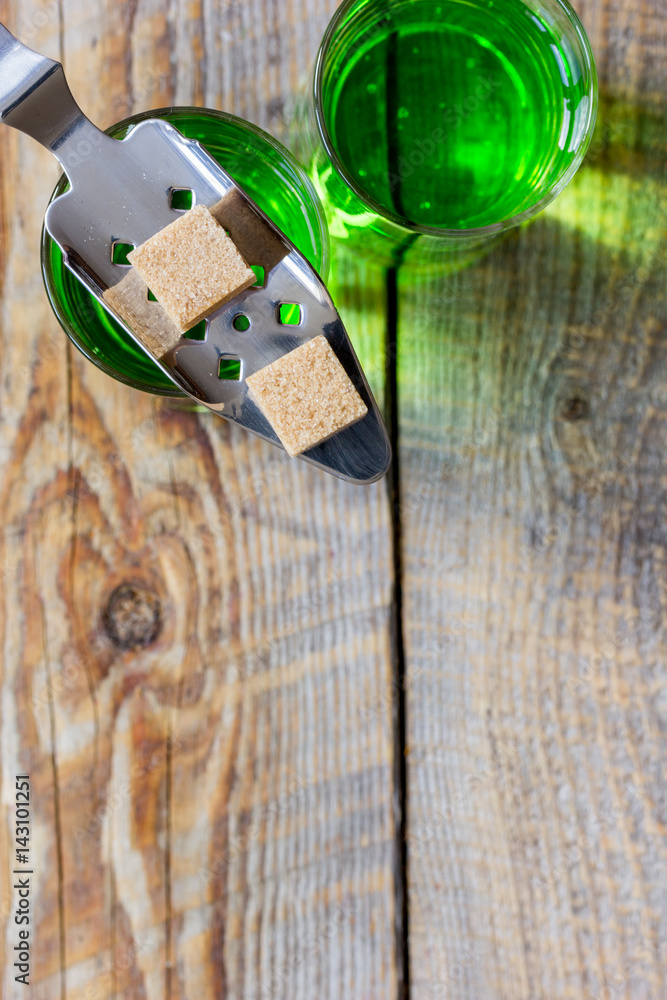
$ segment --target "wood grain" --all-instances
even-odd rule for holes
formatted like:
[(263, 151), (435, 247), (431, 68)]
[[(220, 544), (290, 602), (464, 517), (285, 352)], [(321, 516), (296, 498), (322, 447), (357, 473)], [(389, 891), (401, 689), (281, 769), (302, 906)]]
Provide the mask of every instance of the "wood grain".
[(589, 1), (584, 12), (598, 50), (604, 92), (599, 127), (586, 167), (549, 211), (472, 268), (440, 280), (401, 275), (400, 388), (403, 582), (408, 740), (410, 962), (413, 1000), (653, 1000), (666, 994), (665, 907), (667, 797), (664, 776), (667, 670), (664, 504), (667, 354), (665, 289), (667, 200), (664, 55), (667, 48), (664, 9), (655, 4), (626, 5)]
[[(0, 131), (0, 315), (2, 331), (0, 692), (3, 821), (0, 827), (0, 962), (3, 999), (26, 995), (11, 975), (14, 774), (31, 771), (34, 803), (33, 994), (36, 998), (378, 999), (398, 996), (396, 817), (391, 524), (385, 489), (360, 490), (333, 482), (221, 422), (116, 386), (68, 347), (43, 297), (37, 263), (41, 217), (58, 170), (45, 150), (7, 129)], [(549, 212), (470, 269), (439, 279), (402, 274), (399, 376), (403, 593), (408, 739), (409, 942), (413, 1000), (653, 1000), (665, 994), (666, 740), (664, 501), (666, 178), (665, 174), (666, 16), (662, 4), (582, 0), (579, 6), (597, 53), (603, 96), (600, 125), (585, 168)], [(104, 126), (133, 112), (174, 103), (223, 107), (283, 135), (335, 0), (92, 0), (0, 0), (0, 18), (35, 48), (63, 59), (73, 90), (90, 116)], [(333, 289), (378, 396), (384, 379), (382, 276), (370, 266), (337, 256)]]
[[(391, 717), (369, 726), (366, 713), (391, 691), (391, 529), (385, 487), (361, 490), (332, 480), (207, 414), (196, 414), (113, 383), (66, 344), (42, 293), (38, 262), (41, 218), (58, 171), (47, 152), (7, 128), (0, 131), (2, 222), (2, 529), (2, 794), (0, 960), (3, 999), (26, 995), (11, 974), (14, 897), (6, 881), (13, 857), (13, 774), (30, 772), (33, 792), (33, 958), (30, 994), (35, 1000), (223, 998), (392, 998), (396, 995), (394, 753)], [(0, 19), (37, 49), (63, 58), (73, 92), (89, 115), (103, 126), (131, 112), (176, 102), (222, 107), (273, 128), (287, 124), (290, 97), (306, 71), (334, 2), (160, 2), (148, 0), (43, 3), (0, 0)], [(358, 291), (352, 275), (346, 298), (361, 318), (358, 343), (380, 389), (383, 371), (373, 291)]]

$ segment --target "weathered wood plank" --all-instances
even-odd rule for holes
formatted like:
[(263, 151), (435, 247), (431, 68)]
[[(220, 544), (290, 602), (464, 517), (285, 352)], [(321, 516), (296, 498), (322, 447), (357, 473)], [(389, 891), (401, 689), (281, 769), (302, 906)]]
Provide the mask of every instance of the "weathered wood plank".
[(664, 80), (666, 42), (664, 9), (648, 2), (637, 8), (590, 0), (584, 11), (598, 49), (605, 96), (598, 134), (586, 167), (546, 214), (467, 271), (436, 281), (401, 277), (400, 387), (403, 557), (408, 719), (410, 947), (413, 999), (501, 1000), (646, 1000), (665, 994), (665, 877), (665, 696), (666, 684), (664, 512), (666, 206)]
[[(42, 292), (37, 258), (41, 217), (57, 172), (47, 153), (11, 131), (2, 129), (2, 230), (8, 237), (2, 275), (2, 564), (6, 569), (2, 607), (2, 878), (9, 870), (12, 835), (11, 789), (15, 772), (30, 771), (33, 780), (35, 881), (31, 996), (39, 998), (284, 998), (395, 997), (393, 743), (391, 718), (371, 727), (360, 724), (365, 708), (390, 687), (391, 532), (384, 486), (361, 490), (330, 480), (207, 414), (195, 414), (115, 384), (67, 347)], [(151, 0), (43, 5), (0, 0), (0, 17), (11, 28), (48, 11), (31, 45), (57, 56), (60, 42), (71, 87), (93, 119), (104, 125), (135, 110), (176, 102), (206, 102), (273, 126), (315, 53), (316, 41), (336, 3), (163, 3)], [(0, 941), (3, 997), (22, 996), (7, 960), (12, 943), (11, 893), (3, 895)], [(360, 323), (361, 352), (381, 385), (377, 318)], [(344, 295), (361, 316), (364, 295), (350, 286)], [(147, 645), (127, 649), (127, 628)], [(118, 603), (135, 611), (129, 624)]]

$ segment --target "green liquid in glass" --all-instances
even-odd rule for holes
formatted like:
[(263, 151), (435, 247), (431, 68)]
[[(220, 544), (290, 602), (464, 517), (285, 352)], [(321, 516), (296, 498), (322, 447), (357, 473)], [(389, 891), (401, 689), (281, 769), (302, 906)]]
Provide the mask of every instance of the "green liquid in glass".
[[(189, 138), (198, 140), (288, 236), (326, 280), (328, 252), (326, 226), (316, 194), (307, 176), (283, 147), (261, 130), (233, 116), (196, 109), (175, 109), (150, 112), (133, 118), (131, 124), (121, 123), (109, 131), (115, 138), (122, 138), (137, 121), (157, 117), (167, 120)], [(47, 292), (57, 316), (70, 337), (86, 356), (110, 375), (136, 388), (169, 396), (183, 395), (85, 288), (65, 267), (60, 249), (44, 231), (42, 243), (43, 270)], [(53, 196), (65, 191), (66, 185), (62, 179)]]
[[(358, 7), (341, 28), (339, 38), (332, 43), (329, 68), (324, 70), (323, 111), (334, 149), (345, 171), (359, 191), (384, 209), (416, 225), (455, 230), (483, 227), (509, 219), (535, 204), (575, 159), (590, 108), (581, 69), (571, 44), (551, 28), (547, 19), (517, 0), (394, 0), (374, 4), (375, 18), (359, 25)], [(324, 190), (329, 182), (321, 176)]]

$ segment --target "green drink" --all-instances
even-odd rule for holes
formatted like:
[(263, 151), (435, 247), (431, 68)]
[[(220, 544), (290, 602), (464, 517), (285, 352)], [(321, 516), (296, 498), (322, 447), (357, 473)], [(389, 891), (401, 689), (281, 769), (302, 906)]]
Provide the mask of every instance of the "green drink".
[(364, 228), (400, 237), (399, 229), (436, 237), (483, 237), (516, 224), (540, 209), (562, 189), (579, 165), (591, 136), (596, 104), (595, 74), (587, 39), (573, 10), (561, 0), (373, 0), (348, 0), (335, 16), (322, 46), (315, 79), (315, 109), (321, 146), (314, 156), (313, 175), (333, 214), (333, 230)]
[[(328, 267), (328, 236), (323, 211), (311, 182), (289, 153), (275, 140), (251, 124), (221, 112), (187, 108), (177, 108), (149, 112), (120, 123), (108, 131), (116, 138), (123, 138), (134, 124), (146, 119), (158, 117), (169, 121), (187, 137), (200, 141), (246, 192), (273, 220), (301, 251), (326, 280)], [(139, 389), (167, 396), (183, 395), (65, 266), (60, 250), (44, 230), (42, 237), (42, 269), (47, 292), (55, 313), (64, 329), (79, 349), (100, 368), (118, 380)], [(64, 177), (54, 192), (54, 197), (67, 189)]]

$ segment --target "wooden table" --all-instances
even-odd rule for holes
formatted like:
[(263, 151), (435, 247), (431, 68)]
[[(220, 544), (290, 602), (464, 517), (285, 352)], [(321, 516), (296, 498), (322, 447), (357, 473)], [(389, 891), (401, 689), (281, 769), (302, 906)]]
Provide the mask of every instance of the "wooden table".
[[(45, 150), (9, 129), (0, 129), (1, 453), (1, 712), (0, 962), (3, 999), (395, 1000), (659, 1000), (667, 995), (667, 789), (663, 767), (667, 737), (666, 316), (665, 291), (667, 11), (662, 0), (581, 0), (579, 7), (597, 55), (603, 97), (599, 125), (587, 163), (565, 194), (543, 215), (476, 265), (451, 277), (398, 276), (398, 342), (386, 352), (385, 276), (362, 264), (338, 259), (334, 292), (379, 397), (388, 399), (399, 447), (395, 481), (362, 490), (330, 479), (209, 415), (195, 415), (112, 382), (70, 347), (45, 301), (38, 264), (42, 213), (59, 170)], [(223, 107), (282, 136), (335, 0), (0, 0), (0, 19), (36, 49), (63, 59), (73, 91), (90, 117), (105, 126), (131, 112), (172, 104)], [(31, 988), (14, 983), (14, 776), (29, 772), (32, 786)]]

